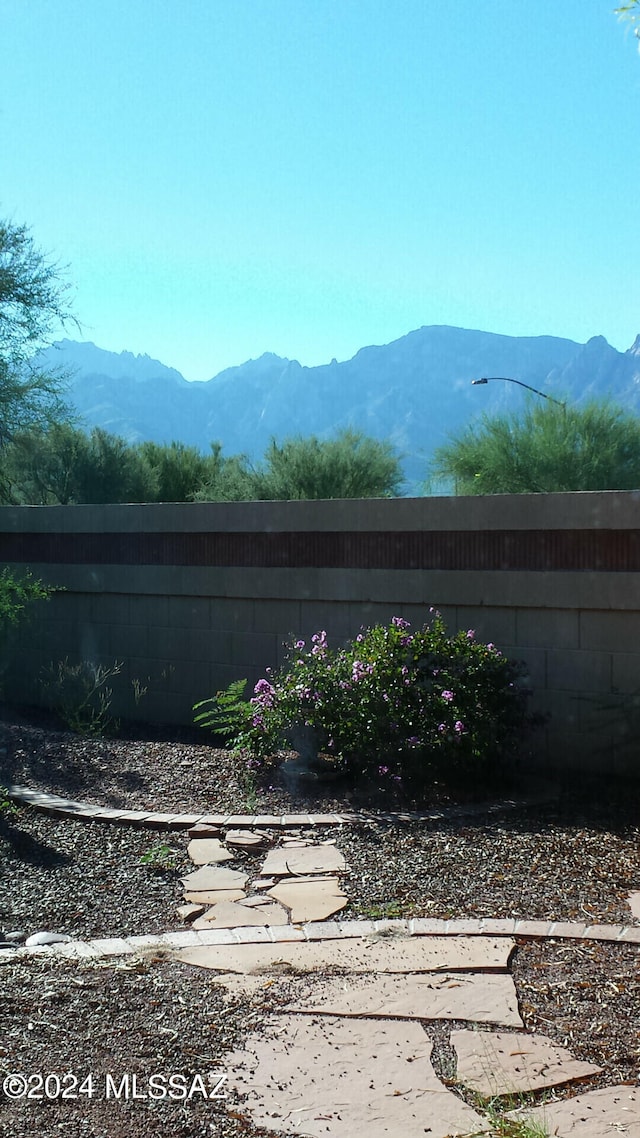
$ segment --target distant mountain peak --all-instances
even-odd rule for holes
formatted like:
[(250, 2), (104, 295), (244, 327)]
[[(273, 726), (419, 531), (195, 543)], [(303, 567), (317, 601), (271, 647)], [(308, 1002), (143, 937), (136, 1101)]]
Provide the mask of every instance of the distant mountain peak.
[(209, 381), (188, 383), (178, 372), (145, 355), (106, 352), (94, 345), (63, 341), (48, 353), (47, 366), (63, 365), (73, 374), (69, 398), (88, 427), (98, 426), (120, 433), (131, 441), (183, 442), (207, 452), (212, 441), (220, 442), (226, 455), (245, 453), (253, 461), (261, 459), (270, 440), (314, 434), (324, 439), (347, 427), (378, 438), (392, 439), (403, 457), (405, 473), (412, 492), (419, 492), (434, 448), (483, 415), (520, 410), (526, 394), (514, 383), (494, 383), (480, 388), (471, 386), (471, 379), (480, 376), (510, 377), (543, 392), (558, 392), (573, 403), (609, 394), (617, 402), (640, 413), (640, 335), (626, 354), (618, 351), (597, 335), (584, 344), (551, 336), (517, 337), (444, 325), (425, 326), (384, 345), (364, 347), (348, 360), (309, 367), (271, 352), (224, 370)]

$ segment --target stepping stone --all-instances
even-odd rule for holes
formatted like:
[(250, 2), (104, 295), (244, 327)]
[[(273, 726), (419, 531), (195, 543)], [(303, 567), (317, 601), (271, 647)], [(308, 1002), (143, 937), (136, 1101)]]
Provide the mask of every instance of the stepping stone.
[(390, 939), (354, 938), (296, 943), (226, 946), (204, 946), (187, 949), (179, 956), (183, 962), (220, 971), (245, 974), (268, 973), (277, 965), (283, 964), (302, 972), (327, 971), (345, 969), (352, 973), (425, 973), (466, 969), (506, 969), (515, 942), (507, 938), (462, 937), (428, 938), (405, 937)]
[(458, 1056), (457, 1082), (489, 1099), (501, 1095), (516, 1094), (554, 1086), (600, 1073), (602, 1069), (592, 1064), (576, 1060), (569, 1051), (543, 1036), (463, 1030), (451, 1032), (451, 1043)]
[(519, 1121), (533, 1121), (545, 1127), (548, 1133), (561, 1138), (621, 1138), (640, 1138), (640, 1091), (628, 1085), (618, 1085), (587, 1092), (560, 1102), (547, 1103), (543, 1106), (510, 1112), (505, 1117)]
[(221, 827), (203, 823), (199, 823), (194, 826), (190, 827), (187, 831), (188, 836), (192, 838), (219, 838), (222, 832)]
[(446, 973), (436, 975), (396, 975), (335, 977), (310, 981), (308, 996), (300, 997), (287, 1006), (286, 1011), (325, 1015), (415, 1019), (453, 1019), (515, 1027), (524, 1027), (518, 1011), (517, 996), (512, 976), (505, 974)]
[(203, 913), (205, 908), (204, 904), (189, 903), (177, 907), (176, 913), (185, 923), (189, 923)]
[(336, 877), (301, 877), (284, 879), (268, 891), (268, 896), (285, 905), (290, 912), (290, 919), (293, 924), (323, 920), (345, 907), (348, 901), (346, 894), (342, 891)]
[(264, 876), (304, 875), (316, 873), (327, 873), (345, 871), (346, 865), (344, 857), (335, 847), (311, 845), (305, 845), (297, 847), (274, 849), (268, 853), (261, 871)]
[(237, 902), (222, 902), (215, 905), (191, 926), (197, 929), (230, 928), (252, 926), (261, 927), (271, 925), (275, 926), (286, 925), (288, 921), (288, 913), (279, 905), (269, 905), (254, 907), (250, 907)]
[(218, 838), (197, 838), (191, 840), (187, 847), (187, 853), (191, 860), (197, 865), (204, 865), (218, 863), (233, 859), (233, 854), (226, 849)]
[(248, 874), (243, 872), (222, 867), (206, 865), (182, 878), (181, 879), (188, 892), (224, 889), (243, 889), (248, 879)]
[(631, 892), (628, 897), (628, 903), (630, 907), (632, 915), (635, 920), (640, 920), (640, 892)]
[(231, 902), (244, 899), (246, 895), (243, 889), (222, 889), (218, 890), (190, 891), (185, 892), (185, 901), (204, 907), (223, 902)]
[(243, 1051), (232, 1052), (223, 1057), (223, 1066), (228, 1075), (227, 1089), (243, 1095), (243, 1106), (254, 1125), (283, 1134), (305, 1135), (309, 1138), (417, 1138), (450, 1138), (488, 1131), (485, 1120), (440, 1083), (430, 1063), (431, 1044), (421, 1027), (417, 1024), (308, 1020), (285, 1015), (267, 1019), (256, 1033), (248, 1037)]
[(272, 840), (269, 836), (253, 831), (234, 831), (232, 830), (227, 832), (225, 840), (228, 845), (234, 848), (260, 851), (273, 845)]

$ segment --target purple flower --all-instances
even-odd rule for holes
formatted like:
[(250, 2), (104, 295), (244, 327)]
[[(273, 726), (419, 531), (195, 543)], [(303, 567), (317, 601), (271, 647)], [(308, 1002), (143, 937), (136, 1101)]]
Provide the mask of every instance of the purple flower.
[(407, 745), (414, 747), (418, 745), (420, 741), (419, 737), (415, 736), (412, 736), (407, 739)]
[(437, 728), (438, 732), (442, 734), (446, 731), (446, 726), (444, 723), (440, 723)]
[(383, 776), (389, 773), (389, 766), (386, 766), (382, 765), (378, 767), (378, 771), (379, 775)]
[(265, 679), (260, 679), (256, 684), (254, 688), (255, 695), (269, 694), (269, 695), (273, 694), (274, 690), (271, 684)]
[(454, 723), (454, 729), (457, 734), (462, 734), (464, 730), (464, 724), (459, 720)]
[(475, 630), (471, 629), (469, 629), (466, 634), (467, 638), (472, 640), (475, 636)]
[(393, 626), (403, 629), (410, 627), (410, 622), (407, 621), (400, 617), (393, 617), (391, 622)]
[(454, 698), (454, 693), (449, 690), (444, 690), (441, 694), (441, 698), (447, 702), (451, 702)]
[(305, 646), (305, 641), (301, 639), (296, 641), (294, 647), (298, 650), (302, 650)]

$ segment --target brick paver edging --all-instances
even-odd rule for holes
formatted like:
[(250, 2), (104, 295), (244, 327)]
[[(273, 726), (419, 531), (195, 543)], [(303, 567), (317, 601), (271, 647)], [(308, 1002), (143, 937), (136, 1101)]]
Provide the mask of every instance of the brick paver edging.
[(365, 811), (314, 814), (308, 813), (277, 815), (169, 813), (139, 810), (121, 810), (97, 806), (17, 785), (9, 785), (6, 792), (11, 800), (60, 817), (71, 818), (81, 821), (96, 821), (121, 825), (180, 830), (190, 828), (198, 824), (234, 828), (266, 827), (283, 829), (304, 826), (328, 826), (376, 821), (405, 822), (436, 821), (451, 817), (495, 814), (523, 807), (544, 804), (551, 800), (549, 795), (449, 808), (439, 811), (418, 812), (414, 811), (396, 811), (373, 813)]
[(502, 919), (471, 919), (443, 920), (427, 918), (402, 920), (350, 920), (339, 922), (318, 922), (297, 926), (243, 927), (205, 931), (188, 930), (152, 935), (92, 939), (88, 941), (74, 941), (46, 946), (0, 948), (0, 961), (30, 955), (42, 954), (76, 958), (93, 958), (185, 949), (193, 947), (250, 944), (264, 944), (319, 941), (374, 936), (504, 936), (537, 939), (578, 939), (640, 944), (640, 926), (630, 926)]

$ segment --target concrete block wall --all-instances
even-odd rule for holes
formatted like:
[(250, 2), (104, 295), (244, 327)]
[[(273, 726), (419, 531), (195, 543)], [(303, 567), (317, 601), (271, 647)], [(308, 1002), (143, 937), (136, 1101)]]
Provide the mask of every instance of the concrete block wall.
[[(534, 740), (538, 759), (559, 765), (639, 773), (636, 739), (640, 742), (640, 496), (636, 492), (318, 502), (0, 508), (0, 561), (19, 571), (27, 564), (35, 575), (63, 590), (35, 609), (5, 662), (5, 697), (24, 702), (43, 702), (42, 671), (65, 657), (109, 666), (121, 661), (122, 672), (112, 680), (116, 714), (163, 723), (191, 723), (193, 703), (242, 676), (251, 684), (285, 659), (285, 642), (324, 628), (334, 643), (345, 642), (363, 626), (401, 615), (419, 625), (428, 619), (430, 605), (440, 610), (451, 630), (474, 627), (477, 635), (528, 666), (534, 708), (551, 714), (550, 724)], [(147, 691), (136, 703), (134, 683)]]

